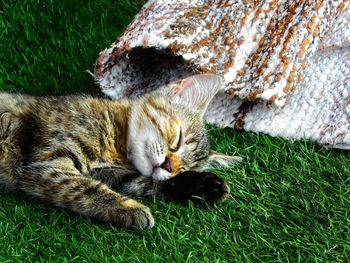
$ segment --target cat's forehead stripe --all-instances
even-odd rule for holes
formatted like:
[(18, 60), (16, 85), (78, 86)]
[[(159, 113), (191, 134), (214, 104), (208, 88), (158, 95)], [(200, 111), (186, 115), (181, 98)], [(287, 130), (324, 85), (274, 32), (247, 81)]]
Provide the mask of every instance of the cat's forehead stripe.
[[(165, 134), (164, 133), (159, 124), (159, 121), (156, 120), (156, 116), (153, 116), (153, 115), (150, 111), (148, 107), (144, 107), (143, 109), (143, 113), (144, 112), (146, 116), (159, 131), (160, 132), (162, 137), (164, 137)], [(143, 121), (142, 119), (142, 116), (140, 116), (141, 118), (139, 121)]]
[(152, 98), (151, 97), (148, 101), (148, 104), (151, 106), (160, 113), (167, 114), (169, 114), (169, 112), (171, 109), (165, 105), (161, 105), (160, 103), (156, 101)]

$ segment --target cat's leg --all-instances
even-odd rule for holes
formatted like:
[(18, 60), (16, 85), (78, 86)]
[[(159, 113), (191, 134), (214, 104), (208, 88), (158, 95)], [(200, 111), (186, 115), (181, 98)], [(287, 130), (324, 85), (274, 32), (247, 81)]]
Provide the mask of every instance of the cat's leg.
[(150, 197), (154, 196), (155, 181), (150, 177), (142, 176), (138, 171), (131, 167), (127, 168), (124, 166), (112, 165), (107, 166), (100, 166), (91, 170), (89, 175), (94, 179), (102, 181), (110, 187), (117, 192), (121, 193), (128, 196), (139, 197)]
[(148, 198), (153, 196), (166, 200), (164, 201), (175, 202), (181, 204), (186, 204), (189, 200), (196, 204), (209, 204), (222, 201), (226, 198), (229, 193), (229, 188), (226, 182), (215, 174), (207, 172), (199, 172), (189, 171), (181, 173), (176, 176), (164, 181), (155, 181), (150, 177), (141, 176), (137, 171), (120, 171), (121, 168), (116, 168), (110, 167), (108, 168), (101, 168), (94, 171), (94, 177), (107, 182), (112, 189), (129, 196), (142, 197)]
[(138, 226), (145, 228), (150, 228), (154, 226), (154, 220), (149, 208), (126, 196), (118, 193), (114, 191), (104, 183), (98, 180), (83, 176), (76, 170), (68, 167), (56, 165), (48, 161), (31, 164), (20, 169), (18, 177), (18, 188), (28, 195), (42, 200), (60, 207), (66, 208), (78, 213), (98, 220), (98, 221), (114, 223), (125, 227)]

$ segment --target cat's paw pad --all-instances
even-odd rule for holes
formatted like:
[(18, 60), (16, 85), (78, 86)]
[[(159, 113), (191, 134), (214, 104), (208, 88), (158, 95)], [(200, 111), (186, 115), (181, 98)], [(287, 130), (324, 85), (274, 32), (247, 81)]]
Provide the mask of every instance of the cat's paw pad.
[(206, 203), (210, 204), (218, 201), (222, 201), (226, 198), (229, 193), (229, 188), (227, 184), (221, 178), (214, 174), (206, 172), (199, 172), (187, 171), (176, 176), (166, 181), (163, 186), (163, 191), (166, 199), (170, 201), (174, 201), (178, 203), (185, 204), (189, 200), (196, 204), (201, 204)]
[(229, 187), (224, 180), (213, 174), (209, 173), (204, 173), (204, 175), (202, 178), (202, 186), (198, 194), (203, 196), (205, 200), (209, 203), (212, 203), (218, 201), (222, 201), (226, 198), (230, 191)]
[(146, 209), (137, 209), (133, 211), (131, 216), (132, 220), (132, 224), (128, 227), (133, 226), (131, 227), (135, 226), (147, 229), (151, 228), (155, 225), (155, 221), (149, 209), (148, 208)]
[(134, 227), (138, 227), (147, 229), (151, 228), (155, 225), (155, 221), (151, 212), (149, 208), (135, 201), (130, 199), (131, 200), (125, 201), (129, 203), (127, 204), (124, 203), (124, 208), (122, 209), (117, 209), (119, 210), (116, 215), (116, 220), (115, 220), (117, 224), (123, 227), (129, 228)]

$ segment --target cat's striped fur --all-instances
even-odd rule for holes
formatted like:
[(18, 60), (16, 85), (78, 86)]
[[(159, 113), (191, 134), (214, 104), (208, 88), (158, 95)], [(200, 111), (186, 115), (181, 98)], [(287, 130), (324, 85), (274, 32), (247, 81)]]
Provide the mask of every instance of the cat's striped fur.
[(219, 77), (210, 75), (198, 75), (178, 82), (136, 100), (122, 100), (114, 102), (108, 100), (77, 96), (37, 98), (23, 95), (0, 94), (0, 182), (4, 189), (19, 191), (27, 195), (102, 221), (115, 223), (125, 227), (136, 225), (147, 228), (154, 226), (154, 220), (149, 208), (130, 198), (139, 196), (146, 197), (156, 196), (170, 201), (185, 202), (194, 195), (200, 195), (209, 201), (223, 200), (228, 191), (228, 187), (222, 180), (211, 174), (184, 171), (200, 171), (212, 163), (232, 163), (238, 158), (211, 153), (203, 122), (203, 115), (208, 104), (217, 91), (221, 82)]

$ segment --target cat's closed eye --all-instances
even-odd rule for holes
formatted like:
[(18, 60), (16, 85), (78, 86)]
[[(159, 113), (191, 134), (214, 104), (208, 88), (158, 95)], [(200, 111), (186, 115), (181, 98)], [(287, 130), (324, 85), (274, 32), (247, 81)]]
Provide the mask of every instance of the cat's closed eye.
[(176, 138), (174, 142), (173, 142), (169, 148), (169, 149), (171, 152), (175, 152), (179, 150), (180, 147), (183, 142), (182, 140), (183, 140), (182, 128), (180, 125), (179, 128), (178, 127), (176, 135), (175, 139)]

